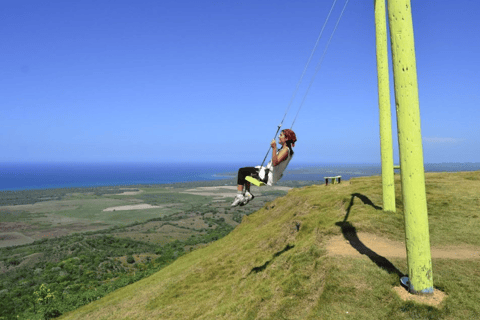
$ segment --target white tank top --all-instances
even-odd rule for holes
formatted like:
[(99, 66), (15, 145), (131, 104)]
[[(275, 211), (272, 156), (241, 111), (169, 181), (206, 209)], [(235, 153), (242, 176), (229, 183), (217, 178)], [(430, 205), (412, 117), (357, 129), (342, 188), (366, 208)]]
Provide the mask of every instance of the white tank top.
[[(293, 156), (290, 153), (290, 149), (287, 147), (288, 150), (287, 157), (284, 161), (280, 162), (277, 166), (273, 166), (271, 160), (267, 165), (267, 169), (270, 169), (267, 185), (271, 186), (276, 183), (276, 182), (282, 178), (284, 170), (285, 170)], [(279, 152), (280, 151), (277, 151), (277, 156)]]

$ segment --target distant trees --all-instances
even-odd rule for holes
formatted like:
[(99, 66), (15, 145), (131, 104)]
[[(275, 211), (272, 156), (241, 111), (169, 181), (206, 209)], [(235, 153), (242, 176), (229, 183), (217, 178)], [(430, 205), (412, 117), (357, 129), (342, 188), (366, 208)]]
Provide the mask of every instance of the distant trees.
[[(140, 279), (153, 270), (158, 270), (158, 266), (154, 264), (146, 265), (136, 263), (133, 254), (149, 252), (153, 255), (158, 246), (139, 242), (128, 239), (115, 238), (109, 235), (75, 235), (46, 241), (39, 241), (27, 246), (0, 248), (3, 265), (7, 267), (7, 271), (0, 274), (0, 319), (12, 319), (21, 314), (23, 318), (34, 318), (33, 315), (40, 313), (47, 319), (78, 307), (124, 285)], [(31, 266), (22, 266), (23, 258), (33, 252), (42, 252), (44, 259)], [(121, 262), (112, 258), (124, 256), (128, 253), (133, 270), (142, 270), (135, 272), (135, 276), (130, 276), (132, 270), (121, 266)], [(93, 298), (90, 293), (93, 288), (97, 290)]]
[[(45, 319), (77, 308), (82, 305), (98, 299), (112, 291), (141, 279), (159, 270), (200, 245), (220, 239), (229, 233), (234, 227), (228, 224), (222, 215), (226, 212), (233, 213), (233, 219), (239, 223), (243, 215), (253, 212), (253, 207), (233, 212), (229, 207), (223, 208), (201, 205), (193, 211), (164, 216), (126, 226), (109, 228), (104, 230), (73, 235), (55, 239), (36, 241), (30, 245), (6, 248), (0, 248), (0, 259), (7, 268), (7, 272), (0, 274), (0, 305), (1, 315), (7, 319), (14, 318), (18, 315), (24, 318), (37, 318), (40, 313)], [(160, 226), (168, 224), (192, 233), (186, 240), (176, 240), (161, 246), (119, 237), (112, 235), (130, 231), (132, 227), (156, 221), (160, 222)], [(34, 264), (24, 268), (23, 258), (33, 253), (42, 253), (42, 260)], [(202, 219), (204, 223), (184, 224), (178, 223), (184, 219)], [(122, 257), (126, 257), (127, 264), (122, 263)], [(155, 234), (154, 228), (150, 228), (150, 234)], [(147, 258), (134, 258), (141, 254)]]

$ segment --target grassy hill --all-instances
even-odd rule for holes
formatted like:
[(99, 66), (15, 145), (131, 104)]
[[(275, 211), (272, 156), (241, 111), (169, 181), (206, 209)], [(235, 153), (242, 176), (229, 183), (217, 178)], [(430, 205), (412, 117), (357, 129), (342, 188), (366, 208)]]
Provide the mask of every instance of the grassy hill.
[[(116, 291), (97, 301), (62, 316), (61, 319), (476, 319), (480, 318), (480, 261), (479, 257), (480, 245), (480, 172), (461, 172), (457, 173), (427, 173), (426, 177), (434, 283), (436, 289), (447, 295), (438, 306), (402, 300), (395, 290), (399, 285), (399, 278), (407, 270), (406, 256), (396, 251), (403, 246), (404, 236), (400, 179), (396, 175), (397, 213), (382, 212), (381, 180), (379, 176), (353, 179), (338, 185), (305, 187), (293, 189), (285, 196), (268, 203), (256, 213), (244, 217), (242, 223), (226, 237), (180, 258), (154, 275)], [(342, 245), (332, 246), (334, 240)]]

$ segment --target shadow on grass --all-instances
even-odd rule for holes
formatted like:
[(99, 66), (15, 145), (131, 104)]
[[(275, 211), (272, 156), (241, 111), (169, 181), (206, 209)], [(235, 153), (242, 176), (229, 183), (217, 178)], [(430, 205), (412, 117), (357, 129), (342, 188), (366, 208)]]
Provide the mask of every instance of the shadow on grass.
[(335, 224), (340, 227), (344, 237), (350, 244), (354, 248), (361, 254), (365, 255), (373, 262), (379, 267), (387, 271), (388, 273), (395, 274), (400, 278), (406, 275), (395, 267), (391, 262), (384, 257), (379, 255), (370, 249), (366, 246), (362, 242), (358, 237), (356, 229), (352, 224), (347, 221), (350, 213), (351, 208), (356, 197), (360, 199), (363, 203), (369, 205), (373, 207), (377, 210), (382, 210), (382, 208), (376, 205), (367, 197), (361, 194), (353, 193), (351, 198), (350, 203), (346, 211), (346, 214), (344, 220)]
[(372, 206), (374, 209), (378, 210), (382, 210), (382, 207), (377, 206), (366, 196), (358, 193), (354, 193), (352, 194), (351, 195), (351, 199), (346, 211), (346, 215), (344, 219), (344, 223), (347, 220), (350, 213), (350, 211), (353, 205), (354, 201), (355, 198), (359, 198), (364, 204)]
[(249, 274), (256, 273), (264, 271), (271, 262), (277, 257), (289, 250), (295, 247), (294, 246), (294, 245), (287, 244), (287, 246), (282, 250), (274, 254), (273, 258), (271, 260), (267, 261), (261, 266), (252, 268), (252, 269)]

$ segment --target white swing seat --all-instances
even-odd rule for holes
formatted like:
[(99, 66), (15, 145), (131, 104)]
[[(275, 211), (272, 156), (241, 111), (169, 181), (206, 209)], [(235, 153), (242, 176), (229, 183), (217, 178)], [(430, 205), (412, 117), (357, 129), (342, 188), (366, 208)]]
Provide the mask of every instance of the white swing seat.
[(250, 176), (246, 176), (248, 177), (245, 177), (245, 181), (246, 180), (255, 185), (261, 187), (261, 186), (265, 186), (266, 185), (265, 183)]

